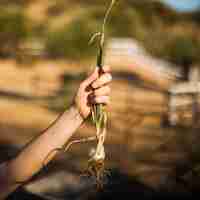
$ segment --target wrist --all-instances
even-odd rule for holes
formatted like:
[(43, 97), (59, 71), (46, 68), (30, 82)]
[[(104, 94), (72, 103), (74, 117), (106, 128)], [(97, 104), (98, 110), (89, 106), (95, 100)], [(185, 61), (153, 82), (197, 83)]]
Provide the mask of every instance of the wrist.
[(77, 104), (73, 104), (70, 109), (74, 114), (75, 118), (82, 123), (85, 119), (83, 115), (82, 115), (80, 111), (76, 105)]

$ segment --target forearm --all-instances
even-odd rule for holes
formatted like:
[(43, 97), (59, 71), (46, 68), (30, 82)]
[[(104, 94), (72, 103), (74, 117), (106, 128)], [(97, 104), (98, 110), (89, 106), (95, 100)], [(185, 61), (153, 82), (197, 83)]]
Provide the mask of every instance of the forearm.
[[(53, 150), (55, 150), (64, 147), (62, 146), (66, 143), (83, 121), (83, 120), (79, 113), (75, 107), (71, 107), (70, 109), (62, 114), (51, 127), (50, 127), (42, 134), (25, 147), (17, 157), (7, 163), (7, 168), (6, 170), (9, 175), (9, 179), (10, 185), (17, 184), (29, 180), (33, 175), (40, 171), (43, 166), (44, 162), (47, 163), (55, 156), (57, 152)], [(50, 151), (53, 153), (49, 156)], [(46, 159), (48, 155), (48, 161)]]
[(99, 68), (96, 68), (92, 74), (85, 80), (81, 84), (77, 92), (74, 102), (76, 106), (72, 106), (69, 110), (65, 112), (45, 131), (42, 134), (27, 145), (16, 158), (0, 165), (0, 199), (4, 198), (8, 194), (13, 191), (19, 186), (27, 181), (34, 175), (41, 170), (41, 168), (51, 160), (52, 160), (58, 151), (57, 150), (62, 148), (80, 125), (82, 124), (83, 120), (87, 118), (91, 114), (92, 104), (108, 104), (109, 102), (110, 87), (107, 85), (111, 82), (112, 78), (111, 74), (109, 73), (110, 69), (109, 67), (103, 67), (103, 73), (99, 77)]

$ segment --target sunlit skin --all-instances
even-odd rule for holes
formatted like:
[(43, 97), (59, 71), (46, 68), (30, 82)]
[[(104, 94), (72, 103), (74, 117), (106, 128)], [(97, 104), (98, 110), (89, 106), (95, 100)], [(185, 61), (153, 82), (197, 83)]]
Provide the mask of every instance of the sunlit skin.
[[(53, 151), (56, 149), (61, 149), (90, 114), (91, 112), (92, 105), (97, 104), (103, 104), (107, 105), (110, 101), (110, 84), (112, 77), (110, 73), (110, 68), (107, 66), (103, 66), (103, 74), (99, 75), (98, 68), (84, 81), (80, 85), (73, 103), (70, 109), (65, 111), (56, 119), (54, 123), (49, 126), (41, 135), (36, 138), (23, 148), (19, 154), (14, 158), (0, 165), (0, 199), (4, 199), (9, 194), (16, 190), (20, 186), (25, 183), (29, 180), (42, 169), (45, 160), (45, 164), (47, 164), (54, 158), (58, 151)], [(50, 155), (46, 161), (46, 159), (50, 152), (55, 152)]]

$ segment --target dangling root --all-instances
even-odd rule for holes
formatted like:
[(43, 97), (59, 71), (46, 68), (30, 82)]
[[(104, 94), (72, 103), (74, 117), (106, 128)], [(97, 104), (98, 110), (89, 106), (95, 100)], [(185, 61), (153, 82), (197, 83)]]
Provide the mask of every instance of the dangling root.
[(48, 163), (48, 162), (52, 156), (58, 152), (64, 152), (64, 153), (68, 151), (70, 147), (74, 144), (82, 143), (91, 142), (97, 140), (97, 137), (96, 136), (92, 136), (92, 137), (85, 138), (77, 140), (72, 141), (68, 144), (65, 146), (61, 148), (58, 148), (54, 149), (48, 154), (43, 162), (43, 168), (45, 168), (45, 167)]
[(97, 137), (96, 136), (92, 136), (92, 137), (85, 138), (77, 140), (72, 141), (64, 147), (64, 152), (67, 152), (72, 145), (75, 144), (82, 143), (91, 142), (97, 140)]
[[(70, 143), (63, 148), (57, 149), (49, 153), (49, 154), (45, 160), (44, 165), (46, 165), (49, 159), (49, 157), (56, 153), (57, 151), (61, 151), (65, 152), (69, 150), (69, 149), (73, 144), (82, 143), (88, 142), (96, 140), (98, 141), (97, 147), (94, 154), (91, 157), (88, 162), (88, 166), (86, 172), (89, 176), (94, 177), (96, 180), (98, 188), (103, 186), (102, 182), (105, 174), (106, 173), (104, 164), (106, 155), (105, 156), (104, 144), (106, 136), (107, 128), (107, 114), (104, 109), (104, 106), (100, 104), (101, 105), (94, 105), (92, 109), (92, 115), (93, 123), (95, 124), (96, 128), (96, 136), (87, 138), (85, 139), (75, 140)], [(105, 27), (110, 13), (116, 1), (117, 0), (111, 0), (111, 3), (108, 8), (103, 21), (102, 28), (101, 32), (99, 32), (93, 35), (89, 43), (93, 43), (96, 38), (99, 37), (99, 52), (97, 58), (97, 65), (99, 69), (100, 76), (103, 71), (102, 67), (103, 63), (103, 51), (105, 39)]]
[(102, 188), (103, 186), (103, 180), (105, 171), (104, 164), (104, 160), (96, 160), (98, 161), (93, 160), (89, 160), (88, 163), (88, 167), (86, 173), (89, 177), (94, 177), (96, 181), (97, 186), (98, 188)]
[[(105, 155), (104, 144), (106, 136), (107, 127), (107, 114), (104, 109), (103, 105), (94, 105), (92, 111), (92, 115), (93, 123), (95, 124), (96, 128), (96, 135), (98, 142), (98, 144), (96, 150), (94, 154), (88, 162), (88, 166), (87, 171), (89, 175), (96, 178), (97, 185), (98, 187), (102, 187), (102, 179), (104, 176), (105, 171), (104, 168)], [(94, 34), (90, 41), (90, 44), (94, 42), (94, 41), (97, 37), (101, 37), (100, 38), (98, 42), (99, 47), (99, 51), (97, 57), (97, 65), (99, 69), (99, 72), (100, 76), (103, 71), (102, 67), (103, 65), (103, 51), (105, 39), (105, 29), (108, 18), (111, 11), (116, 1), (117, 0), (112, 0), (108, 8), (103, 21), (102, 28), (101, 32)]]
[(106, 112), (103, 112), (102, 111), (100, 120), (97, 122), (96, 120), (96, 135), (98, 140), (98, 144), (95, 152), (91, 157), (88, 162), (88, 166), (86, 172), (86, 174), (96, 179), (97, 186), (98, 188), (102, 188), (103, 186), (103, 180), (105, 172), (105, 165), (104, 167), (105, 157), (104, 143), (106, 136), (106, 132), (107, 116)]

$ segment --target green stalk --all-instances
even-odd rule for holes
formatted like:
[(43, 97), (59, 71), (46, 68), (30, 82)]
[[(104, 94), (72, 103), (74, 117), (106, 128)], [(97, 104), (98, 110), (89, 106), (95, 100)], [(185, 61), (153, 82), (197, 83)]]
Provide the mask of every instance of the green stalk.
[[(104, 109), (104, 105), (102, 104), (94, 105), (92, 111), (92, 115), (93, 123), (95, 124), (96, 128), (96, 137), (98, 142), (95, 154), (93, 155), (92, 156), (88, 163), (88, 173), (96, 178), (98, 188), (102, 188), (102, 184), (101, 179), (103, 178), (104, 174), (104, 166), (105, 156), (104, 143), (106, 135), (107, 129), (107, 114), (105, 110)], [(97, 66), (99, 69), (99, 77), (103, 72), (103, 52), (105, 40), (105, 28), (107, 20), (116, 0), (112, 0), (110, 5), (105, 15), (103, 23), (101, 32), (94, 34), (89, 43), (93, 42), (96, 37), (101, 37), (98, 41), (98, 47), (97, 62)]]
[[(93, 41), (96, 36), (100, 36), (98, 47), (97, 63), (97, 67), (99, 68), (99, 74), (103, 73), (103, 52), (105, 40), (105, 29), (107, 21), (113, 7), (116, 2), (116, 0), (112, 0), (110, 5), (105, 15), (103, 23), (101, 32), (96, 34), (95, 35), (92, 39), (91, 41)], [(93, 120), (97, 128), (99, 128), (103, 126), (103, 112), (104, 114), (103, 105), (101, 104), (99, 105), (94, 105), (93, 110)]]

